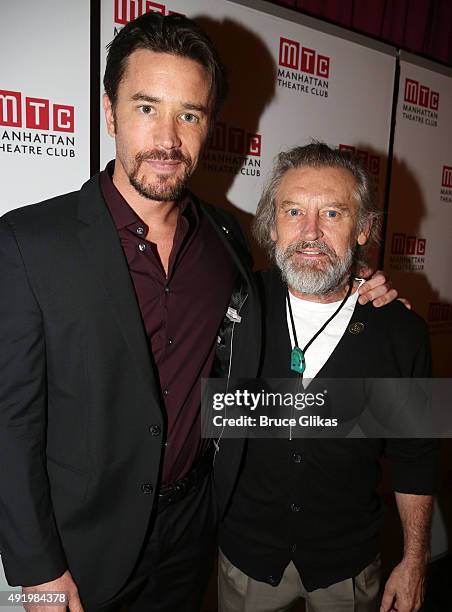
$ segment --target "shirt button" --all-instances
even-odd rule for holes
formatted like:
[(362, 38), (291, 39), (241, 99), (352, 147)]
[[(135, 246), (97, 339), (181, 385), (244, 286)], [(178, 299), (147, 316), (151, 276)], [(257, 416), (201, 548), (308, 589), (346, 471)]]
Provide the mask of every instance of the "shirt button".
[(293, 512), (295, 513), (300, 511), (301, 510), (301, 506), (300, 505), (296, 503), (292, 503), (290, 507), (291, 512)]
[(139, 250), (142, 252), (146, 249), (146, 245), (144, 243), (140, 243), (138, 246)]
[(163, 395), (166, 397), (168, 395), (169, 391), (168, 389), (164, 389), (163, 391)]
[(151, 494), (153, 491), (153, 487), (151, 483), (144, 483), (141, 485), (141, 489), (144, 494)]
[(144, 233), (144, 229), (143, 227), (139, 227), (136, 229), (136, 233), (139, 235), (143, 235)]
[(292, 456), (292, 460), (296, 463), (298, 464), (299, 463), (302, 461), (302, 458), (300, 454), (296, 453), (295, 452)]
[(270, 585), (275, 586), (278, 584), (278, 580), (277, 578), (273, 576), (269, 576), (268, 579), (268, 583), (269, 581)]
[(165, 287), (164, 290), (164, 292), (165, 294), (169, 294), (170, 291), (169, 287)]
[(161, 433), (161, 429), (159, 425), (154, 425), (156, 424), (149, 426), (149, 431), (152, 435), (153, 436), (159, 436)]
[(172, 339), (168, 339), (168, 345), (172, 345), (173, 344), (173, 340)]

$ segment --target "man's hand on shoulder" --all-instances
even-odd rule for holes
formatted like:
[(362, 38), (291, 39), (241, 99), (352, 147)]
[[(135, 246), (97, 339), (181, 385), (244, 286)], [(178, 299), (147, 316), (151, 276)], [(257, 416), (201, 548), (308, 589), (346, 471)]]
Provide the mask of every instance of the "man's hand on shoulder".
[(69, 571), (67, 570), (60, 577), (49, 582), (34, 586), (26, 587), (21, 588), (24, 594), (31, 593), (65, 593), (67, 596), (67, 604), (61, 606), (53, 604), (51, 605), (40, 605), (24, 606), (27, 612), (66, 612), (67, 609), (71, 612), (83, 612), (83, 608), (79, 597), (77, 587)]
[[(360, 295), (359, 299), (359, 303), (363, 305), (371, 301), (375, 307), (383, 306), (393, 301), (398, 297), (398, 293), (396, 289), (392, 288), (391, 282), (386, 279), (383, 271), (377, 270), (366, 282), (361, 285), (358, 291)], [(360, 270), (361, 277), (366, 278), (371, 274), (372, 270), (368, 269)], [(399, 299), (408, 309), (411, 309), (411, 305), (409, 301), (403, 298)]]
[(417, 612), (421, 607), (424, 596), (424, 592), (426, 568), (426, 562), (422, 559), (404, 557), (402, 560), (394, 569), (387, 580), (380, 608), (380, 612)]

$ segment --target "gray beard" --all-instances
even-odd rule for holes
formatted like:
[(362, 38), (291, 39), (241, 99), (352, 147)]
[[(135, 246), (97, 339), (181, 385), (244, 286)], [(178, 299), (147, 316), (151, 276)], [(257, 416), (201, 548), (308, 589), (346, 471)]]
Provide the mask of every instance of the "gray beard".
[[(321, 241), (304, 241), (291, 245), (285, 249), (275, 246), (274, 258), (284, 280), (288, 286), (298, 292), (310, 295), (328, 295), (339, 289), (350, 274), (354, 258), (354, 250), (350, 247), (343, 258), (338, 257), (334, 251)], [(316, 248), (329, 256), (329, 260), (324, 268), (319, 269), (308, 262), (304, 263), (297, 262), (291, 257), (295, 251), (308, 248)]]

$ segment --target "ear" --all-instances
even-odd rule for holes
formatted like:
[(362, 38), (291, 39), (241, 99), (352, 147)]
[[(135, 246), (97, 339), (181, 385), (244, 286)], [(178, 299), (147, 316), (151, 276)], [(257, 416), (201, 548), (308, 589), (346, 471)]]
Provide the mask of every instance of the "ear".
[(112, 104), (108, 96), (105, 92), (103, 95), (103, 106), (105, 115), (107, 131), (110, 136), (113, 137), (115, 136), (115, 123), (114, 112)]
[(366, 244), (369, 238), (371, 228), (370, 224), (366, 224), (366, 225), (359, 233), (357, 237), (357, 241), (358, 245), (363, 246)]
[(277, 233), (274, 225), (272, 225), (270, 232), (270, 237), (273, 242), (276, 242), (277, 240)]

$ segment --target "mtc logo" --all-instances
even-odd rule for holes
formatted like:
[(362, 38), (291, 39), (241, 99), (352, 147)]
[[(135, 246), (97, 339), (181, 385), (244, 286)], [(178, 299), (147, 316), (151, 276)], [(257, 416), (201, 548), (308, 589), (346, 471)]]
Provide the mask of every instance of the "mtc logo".
[(64, 132), (74, 132), (74, 106), (55, 104), (51, 105), (49, 99), (36, 98), (27, 96), (22, 101), (22, 93), (13, 91), (4, 90), (0, 90), (0, 125), (12, 127), (46, 130), (50, 130)]
[[(162, 14), (164, 17), (167, 13), (166, 5), (148, 0), (115, 0), (115, 6), (114, 19), (116, 24), (124, 25), (145, 13), (152, 12), (156, 12)], [(173, 11), (168, 11), (168, 15), (173, 14)]]
[(439, 105), (439, 93), (432, 90), (428, 87), (421, 84), (418, 81), (406, 78), (405, 82), (404, 101), (408, 103), (420, 106), (434, 111), (438, 111)]
[(447, 166), (443, 166), (442, 177), (442, 187), (448, 188), (452, 188), (452, 167)]
[(417, 255), (424, 256), (426, 251), (426, 240), (412, 236), (408, 236), (404, 233), (393, 233), (392, 235), (391, 254), (396, 255), (408, 255), (412, 256)]
[(429, 304), (428, 317), (429, 322), (437, 322), (452, 321), (452, 305), (445, 303), (436, 302)]
[(361, 150), (351, 145), (343, 144), (339, 144), (339, 150), (347, 151), (358, 158), (359, 158), (364, 167), (368, 169), (371, 174), (378, 176), (380, 172), (380, 157), (376, 155), (371, 155), (367, 150)]
[(260, 158), (261, 154), (262, 138), (260, 134), (249, 133), (241, 128), (228, 126), (223, 122), (217, 122), (214, 129), (212, 136), (209, 143), (209, 149), (213, 151), (220, 151), (234, 154), (256, 156)]
[(330, 64), (330, 58), (326, 56), (318, 54), (315, 50), (302, 46), (299, 42), (286, 38), (280, 37), (279, 58), (279, 65), (288, 68), (302, 71), (323, 78), (329, 78)]

